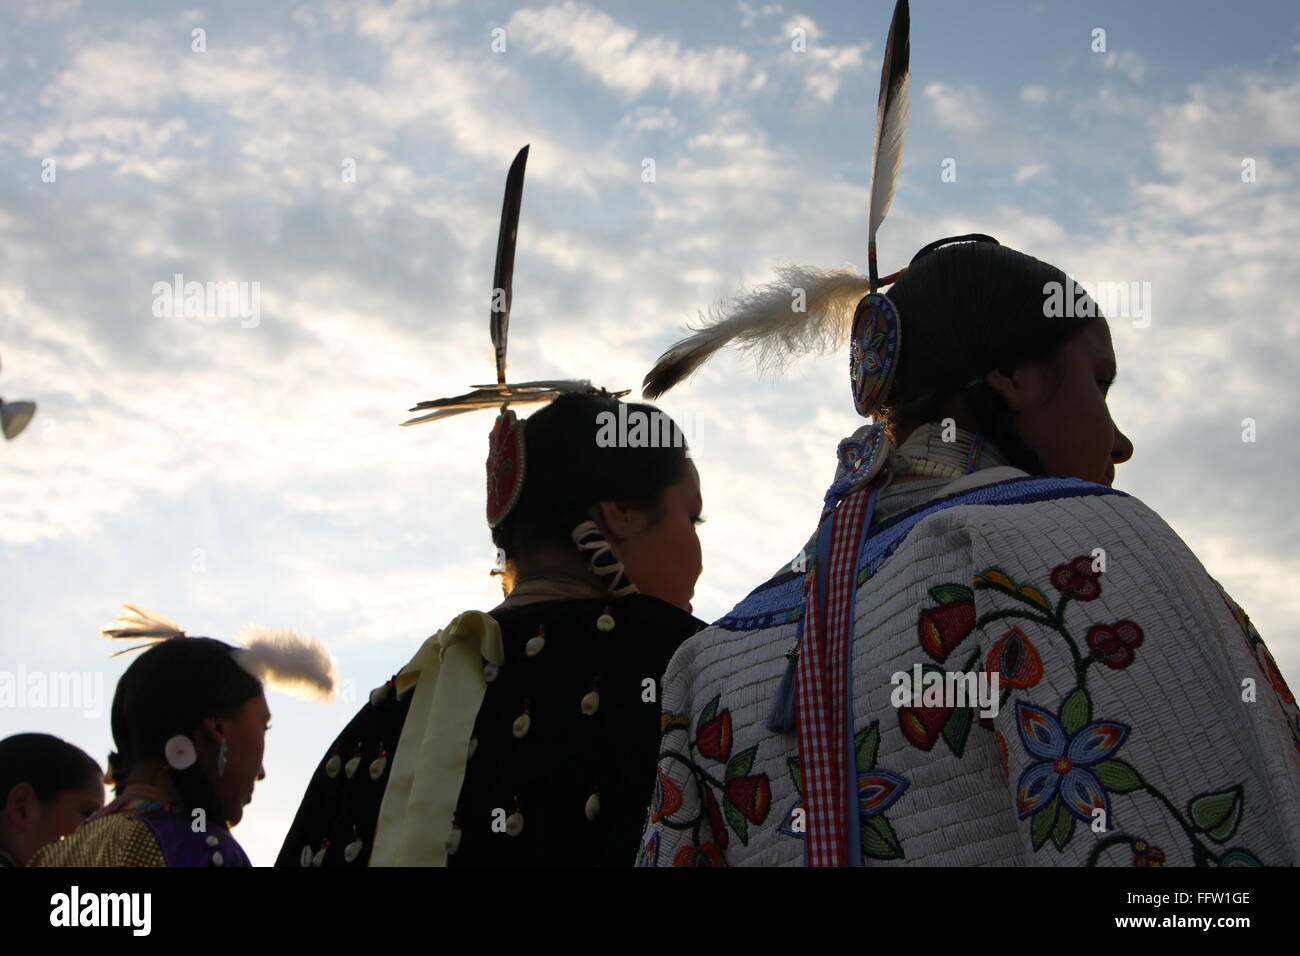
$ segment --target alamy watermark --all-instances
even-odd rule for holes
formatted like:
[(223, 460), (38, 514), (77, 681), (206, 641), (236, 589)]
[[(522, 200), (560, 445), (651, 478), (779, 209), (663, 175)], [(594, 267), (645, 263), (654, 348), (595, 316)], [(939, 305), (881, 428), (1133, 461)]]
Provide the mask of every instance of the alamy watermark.
[(1144, 328), (1150, 325), (1152, 304), (1151, 283), (1147, 281), (1113, 281), (1091, 282), (1076, 279), (1067, 273), (1067, 283), (1051, 281), (1043, 285), (1044, 300), (1043, 313), (1045, 317), (1095, 317), (1103, 315), (1112, 318), (1132, 318), (1134, 328)]
[(240, 318), (242, 328), (256, 328), (260, 323), (260, 282), (213, 282), (185, 281), (182, 273), (175, 273), (171, 284), (163, 281), (155, 282), (151, 289), (154, 296), (151, 313), (157, 318)]
[(891, 675), (890, 683), (894, 685), (890, 700), (894, 708), (911, 707), (952, 708), (979, 707), (979, 716), (987, 718), (996, 717), (999, 711), (1000, 675), (996, 670), (990, 673), (984, 671), (964, 673), (924, 670), (920, 664), (915, 664), (911, 673), (902, 670)]
[[(684, 448), (686, 457), (690, 457), (690, 449), (686, 440), (686, 431), (669, 416), (657, 410), (648, 412), (619, 403), (617, 414), (611, 411), (602, 411), (596, 415), (596, 445), (601, 448), (619, 447), (642, 448), (675, 447)], [(694, 415), (686, 417), (693, 433)]]
[(15, 671), (0, 671), (0, 708), (81, 709), (85, 717), (96, 719), (103, 716), (104, 688), (104, 676), (102, 672), (61, 672), (29, 671), (20, 663)]

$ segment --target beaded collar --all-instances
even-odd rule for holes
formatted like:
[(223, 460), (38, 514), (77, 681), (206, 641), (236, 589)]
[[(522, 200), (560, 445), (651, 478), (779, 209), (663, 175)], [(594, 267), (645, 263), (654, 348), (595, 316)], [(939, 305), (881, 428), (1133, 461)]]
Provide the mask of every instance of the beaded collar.
[(892, 459), (894, 476), (933, 477), (957, 478), (977, 469), (1011, 465), (1009, 461), (992, 445), (975, 433), (957, 427), (953, 428), (953, 441), (944, 441), (945, 427), (937, 421), (915, 428), (894, 453)]

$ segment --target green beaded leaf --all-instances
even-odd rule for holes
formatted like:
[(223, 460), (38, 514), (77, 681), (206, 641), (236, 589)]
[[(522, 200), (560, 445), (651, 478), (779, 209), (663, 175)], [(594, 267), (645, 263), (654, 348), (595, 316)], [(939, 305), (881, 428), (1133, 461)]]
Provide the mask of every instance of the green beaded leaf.
[(955, 709), (941, 731), (944, 741), (956, 757), (960, 758), (963, 753), (970, 729), (973, 724), (975, 712), (973, 708), (963, 707)]
[(743, 845), (747, 845), (748, 823), (745, 817), (731, 803), (724, 794), (722, 805), (723, 811), (727, 822), (740, 839)]
[(857, 733), (855, 740), (856, 758), (856, 770), (862, 772), (874, 768), (880, 739), (879, 722), (877, 721)]
[(752, 767), (756, 757), (758, 746), (756, 745), (734, 755), (726, 765), (724, 777), (726, 781), (747, 775)]
[(887, 820), (882, 816), (875, 816), (862, 819), (860, 832), (862, 853), (867, 858), (880, 860), (903, 859), (904, 853), (900, 843)]
[(1055, 798), (1045, 807), (1032, 817), (1031, 830), (1032, 844), (1035, 851), (1039, 850), (1044, 844), (1054, 829), (1057, 814), (1061, 809), (1059, 798)]
[(712, 720), (716, 713), (720, 700), (720, 695), (713, 698), (700, 714), (695, 729), (696, 736), (698, 736), (704, 726)]
[(792, 782), (797, 793), (802, 796), (803, 792), (802, 783), (802, 776), (800, 758), (796, 757), (789, 757), (787, 762)]
[(1232, 836), (1240, 823), (1243, 793), (1242, 786), (1238, 785), (1228, 790), (1200, 795), (1189, 801), (1188, 814), (1198, 831), (1206, 833), (1214, 842), (1223, 843)]
[(1061, 723), (1066, 733), (1072, 736), (1089, 722), (1091, 715), (1091, 703), (1088, 695), (1084, 689), (1080, 687), (1071, 693), (1064, 702), (1061, 709)]
[(955, 584), (945, 584), (930, 588), (928, 592), (932, 599), (941, 605), (946, 605), (966, 601), (973, 601), (974, 597), (973, 590), (966, 586)]
[(1098, 779), (1104, 788), (1111, 793), (1122, 794), (1144, 789), (1146, 785), (1138, 772), (1128, 764), (1120, 760), (1113, 759), (1098, 763), (1088, 768)]
[(1051, 833), (1052, 840), (1057, 849), (1063, 851), (1073, 836), (1077, 819), (1061, 805), (1058, 810), (1055, 824)]

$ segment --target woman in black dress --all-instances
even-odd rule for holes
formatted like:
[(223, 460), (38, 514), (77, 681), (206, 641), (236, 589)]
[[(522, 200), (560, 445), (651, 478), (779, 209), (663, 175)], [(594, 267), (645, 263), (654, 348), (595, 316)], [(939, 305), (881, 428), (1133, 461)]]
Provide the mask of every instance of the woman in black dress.
[(704, 625), (689, 613), (702, 558), (695, 530), (702, 506), (698, 476), (676, 426), (651, 406), (624, 404), (604, 394), (567, 394), (524, 421), (503, 413), (494, 430), (489, 470), (489, 519), (494, 541), (504, 554), (506, 599), (486, 615), (467, 611), (431, 639), (396, 677), (375, 692), (321, 760), (276, 865), (632, 866), (654, 782), (660, 731), (659, 681), (675, 648)]

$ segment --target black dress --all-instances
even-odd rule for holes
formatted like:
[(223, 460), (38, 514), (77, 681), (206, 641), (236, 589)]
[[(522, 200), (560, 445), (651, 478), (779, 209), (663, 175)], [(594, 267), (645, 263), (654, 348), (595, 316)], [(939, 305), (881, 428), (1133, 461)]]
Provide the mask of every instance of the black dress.
[[(660, 740), (660, 680), (675, 649), (705, 623), (660, 599), (638, 594), (620, 598), (545, 601), (492, 612), (502, 631), (505, 662), (488, 685), (475, 724), (469, 759), (456, 811), (459, 842), (448, 866), (632, 866), (653, 787)], [(399, 701), (390, 680), (341, 732), (315, 773), (275, 865), (366, 866), (382, 800), (413, 691)], [(607, 610), (615, 625), (611, 631), (599, 630), (598, 621)], [(527, 712), (526, 732), (517, 737), (517, 718)]]

